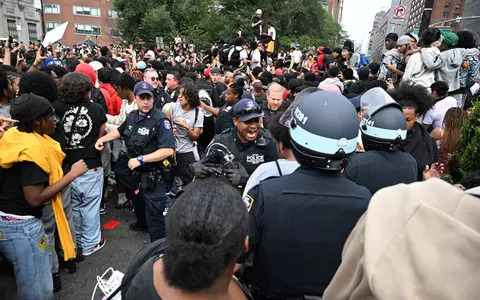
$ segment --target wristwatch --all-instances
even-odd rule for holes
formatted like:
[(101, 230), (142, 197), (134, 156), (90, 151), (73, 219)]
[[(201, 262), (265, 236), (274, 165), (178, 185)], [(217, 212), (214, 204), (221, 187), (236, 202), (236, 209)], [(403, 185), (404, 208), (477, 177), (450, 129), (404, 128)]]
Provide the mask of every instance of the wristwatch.
[(139, 165), (144, 165), (144, 162), (143, 157), (144, 156), (140, 155), (138, 156), (137, 157), (137, 161), (141, 164)]

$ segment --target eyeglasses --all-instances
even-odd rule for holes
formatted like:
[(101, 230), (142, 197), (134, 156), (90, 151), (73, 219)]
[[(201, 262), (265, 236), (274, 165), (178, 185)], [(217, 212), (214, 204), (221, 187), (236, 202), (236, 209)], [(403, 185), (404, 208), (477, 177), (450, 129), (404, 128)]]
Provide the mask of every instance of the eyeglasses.
[(151, 77), (151, 79), (150, 77), (151, 81), (159, 81), (159, 77)]
[(257, 114), (262, 113), (262, 108), (257, 106), (258, 107), (251, 107), (242, 109), (238, 114), (239, 115), (246, 116), (255, 113)]

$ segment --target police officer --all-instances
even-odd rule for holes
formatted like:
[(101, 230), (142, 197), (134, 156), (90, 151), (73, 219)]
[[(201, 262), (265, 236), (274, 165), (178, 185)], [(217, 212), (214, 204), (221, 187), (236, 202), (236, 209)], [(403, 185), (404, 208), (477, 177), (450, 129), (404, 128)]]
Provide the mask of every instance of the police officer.
[(162, 88), (161, 83), (158, 72), (154, 69), (150, 68), (145, 70), (144, 74), (144, 78), (146, 82), (153, 86), (154, 102), (154, 107), (158, 109), (158, 110), (162, 110), (163, 106), (167, 103), (173, 102), (169, 94)]
[[(340, 174), (347, 157), (355, 151), (358, 131), (358, 123), (355, 108), (345, 97), (332, 92), (316, 91), (296, 100), (292, 105), (292, 117), (287, 119), (295, 158), (301, 166), (290, 175), (263, 181), (247, 193), (244, 199), (249, 211), (250, 232), (249, 239), (249, 252), (254, 252), (253, 273), (254, 299), (300, 299), (322, 297), (324, 291), (340, 265), (343, 246), (359, 218), (366, 211), (371, 194), (368, 190), (347, 179)], [(245, 254), (238, 262), (243, 263), (246, 258)]]
[[(238, 162), (238, 168), (226, 169), (226, 176), (231, 183), (236, 186), (244, 187), (249, 177), (256, 169), (262, 163), (276, 160), (278, 157), (276, 141), (270, 135), (267, 131), (260, 127), (260, 122), (262, 115), (262, 110), (254, 100), (247, 99), (243, 99), (234, 104), (232, 111), (233, 120), (235, 127), (224, 131), (223, 133), (216, 135), (213, 141), (214, 145), (219, 144), (224, 146), (231, 152)], [(193, 171), (196, 177), (204, 177), (211, 173), (211, 170), (200, 162), (192, 164)]]
[(405, 118), (403, 114), (402, 107), (397, 103), (381, 88), (377, 87), (368, 91), (361, 96), (360, 103), (363, 117), (360, 126), (361, 135), (365, 152), (356, 154), (350, 158), (344, 171), (346, 177), (360, 185), (367, 187), (373, 195), (380, 189), (401, 183), (407, 184), (417, 181), (417, 165), (415, 159), (408, 153), (399, 150), (406, 138), (407, 132), (407, 127)]
[(134, 94), (138, 109), (128, 115), (123, 124), (103, 137), (97, 140), (95, 147), (99, 150), (103, 149), (104, 143), (120, 138), (124, 139), (128, 152), (124, 154), (128, 157), (128, 167), (132, 173), (130, 186), (134, 188), (137, 195), (134, 201), (134, 206), (138, 224), (146, 223), (151, 242), (164, 237), (165, 233), (165, 225), (163, 213), (167, 199), (164, 182), (161, 175), (162, 161), (174, 155), (175, 143), (171, 123), (163, 113), (154, 107), (153, 88), (148, 82), (138, 82), (134, 88)]

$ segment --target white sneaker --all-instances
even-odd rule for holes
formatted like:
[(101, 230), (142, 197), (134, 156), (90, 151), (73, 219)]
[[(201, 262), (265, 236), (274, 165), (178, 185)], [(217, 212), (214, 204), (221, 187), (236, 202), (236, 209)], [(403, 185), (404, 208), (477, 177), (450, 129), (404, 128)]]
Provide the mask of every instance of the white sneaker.
[(85, 251), (82, 252), (83, 256), (89, 256), (101, 249), (105, 245), (106, 241), (103, 237), (102, 237), (99, 243), (94, 247), (89, 250)]
[(127, 198), (125, 193), (121, 194), (118, 194), (118, 198), (116, 204), (116, 206), (121, 206), (128, 202), (129, 201), (128, 198)]

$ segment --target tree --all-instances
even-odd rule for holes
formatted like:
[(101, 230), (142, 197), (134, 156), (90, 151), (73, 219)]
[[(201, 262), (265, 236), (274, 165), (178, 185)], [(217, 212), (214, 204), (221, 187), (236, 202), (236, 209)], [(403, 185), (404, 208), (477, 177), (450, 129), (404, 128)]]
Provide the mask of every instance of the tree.
[(310, 41), (320, 44), (332, 46), (338, 45), (345, 35), (340, 24), (333, 20), (323, 8), (318, 0), (224, 0), (218, 2), (214, 0), (182, 0), (170, 1), (158, 0), (154, 1), (148, 0), (113, 0), (114, 7), (119, 13), (119, 26), (122, 33), (122, 38), (130, 43), (137, 41), (149, 43), (153, 42), (156, 36), (162, 36), (169, 40), (175, 33), (181, 33), (188, 41), (192, 40), (200, 48), (204, 48), (213, 43), (220, 38), (227, 40), (233, 39), (239, 26), (243, 29), (243, 36), (248, 39), (252, 38), (251, 19), (257, 9), (262, 9), (264, 18), (272, 22), (277, 31), (277, 35), (280, 43), (291, 41), (307, 45)]
[(476, 102), (474, 106), (473, 112), (471, 116), (467, 119), (462, 128), (460, 134), (460, 141), (463, 146), (457, 150), (456, 157), (461, 167), (461, 170), (464, 176), (466, 176), (471, 173), (480, 170), (480, 102)]

